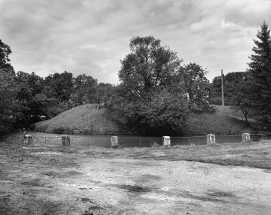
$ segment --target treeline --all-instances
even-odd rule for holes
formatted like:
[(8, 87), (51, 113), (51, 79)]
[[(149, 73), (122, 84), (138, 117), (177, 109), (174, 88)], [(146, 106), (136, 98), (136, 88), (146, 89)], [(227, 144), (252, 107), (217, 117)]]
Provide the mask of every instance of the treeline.
[(107, 83), (98, 83), (98, 81), (92, 77), (84, 74), (74, 77), (72, 73), (65, 72), (52, 74), (44, 78), (39, 76), (33, 72), (31, 74), (20, 71), (19, 72), (15, 72), (8, 57), (11, 52), (10, 47), (0, 40), (0, 133), (8, 131), (15, 128), (27, 128), (32, 124), (42, 120), (49, 119), (64, 111), (76, 106), (87, 103), (95, 103), (100, 104), (108, 100), (114, 90), (114, 86)]
[(15, 82), (19, 88), (17, 98), (21, 106), (22, 117), (17, 122), (17, 126), (27, 126), (43, 119), (49, 119), (64, 111), (76, 106), (88, 103), (102, 103), (108, 99), (112, 92), (114, 87), (110, 84), (104, 83), (98, 83), (97, 80), (90, 76), (85, 75), (85, 74), (73, 77), (72, 73), (65, 72), (61, 73), (55, 73), (44, 78), (40, 77), (34, 73), (29, 74), (22, 72), (17, 72), (15, 75)]
[[(182, 130), (186, 125), (189, 114), (215, 111), (209, 104), (221, 104), (221, 76), (215, 77), (211, 84), (206, 77), (207, 71), (195, 63), (184, 64), (178, 57), (176, 52), (171, 50), (168, 46), (162, 46), (161, 41), (151, 36), (146, 37), (134, 37), (129, 42), (130, 52), (121, 62), (121, 68), (118, 74), (120, 83), (117, 87), (110, 84), (101, 83), (89, 76), (83, 74), (76, 77), (67, 72), (53, 74), (43, 78), (34, 73), (15, 72), (9, 62), (10, 47), (0, 40), (0, 132), (6, 131), (16, 127), (26, 127), (38, 121), (51, 118), (60, 113), (75, 106), (87, 103), (105, 104), (113, 119), (127, 126), (132, 130), (148, 134), (156, 134), (161, 132), (169, 134), (182, 134)], [(257, 37), (249, 65), (246, 72), (235, 72), (229, 73), (223, 77), (224, 81), (225, 103), (240, 109), (246, 118), (250, 115), (256, 117), (262, 124), (264, 130), (271, 130), (271, 47), (270, 32), (266, 23), (263, 23)]]
[(205, 111), (212, 110), (209, 105), (210, 84), (206, 76), (206, 71), (200, 66), (194, 63), (185, 65), (181, 65), (182, 61), (177, 57), (177, 53), (171, 50), (166, 46), (161, 46), (160, 40), (150, 37), (136, 37), (131, 39), (130, 46), (132, 53), (127, 55), (123, 61), (121, 69), (119, 73), (120, 84), (116, 86), (104, 83), (99, 83), (90, 76), (82, 75), (75, 77), (70, 73), (66, 72), (53, 74), (43, 78), (34, 73), (29, 74), (21, 71), (15, 73), (9, 62), (8, 56), (11, 52), (10, 47), (1, 42), (6, 47), (0, 50), (4, 57), (1, 67), (1, 79), (0, 94), (1, 100), (0, 131), (6, 131), (15, 128), (27, 127), (36, 122), (45, 119), (49, 119), (62, 112), (75, 106), (87, 103), (92, 103), (103, 104), (109, 109), (113, 119), (127, 126), (132, 130), (136, 130), (143, 133), (157, 133), (162, 129), (169, 133), (180, 133), (190, 111)]

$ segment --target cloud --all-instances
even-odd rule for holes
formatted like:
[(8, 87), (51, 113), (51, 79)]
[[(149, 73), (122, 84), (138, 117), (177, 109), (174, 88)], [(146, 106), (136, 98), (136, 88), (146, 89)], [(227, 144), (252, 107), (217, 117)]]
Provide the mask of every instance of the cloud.
[(210, 79), (219, 74), (221, 67), (225, 68), (226, 72), (245, 70), (248, 56), (250, 55), (253, 44), (253, 39), (263, 20), (269, 20), (269, 0), (240, 0), (150, 0), (146, 1), (140, 0), (129, 1), (125, 0), (34, 0), (0, 0), (0, 33), (2, 41), (10, 46), (12, 51), (11, 62), (15, 69), (27, 72), (35, 72), (40, 75), (46, 76), (53, 72), (62, 72), (67, 71), (77, 75), (84, 73), (92, 76), (100, 82), (106, 82), (117, 83), (120, 62), (129, 52), (129, 40), (135, 36), (147, 36), (152, 35), (156, 38), (161, 40), (162, 45), (167, 45), (172, 49), (177, 51), (179, 57), (184, 59), (185, 63), (194, 62), (204, 67), (208, 67)]
[(258, 27), (263, 21), (271, 21), (270, 18), (270, 12), (271, 14), (270, 5), (270, 1), (268, 0), (263, 0), (257, 1), (253, 0), (231, 0), (226, 4), (225, 11), (225, 20), (228, 21), (240, 24), (246, 26), (254, 27)]

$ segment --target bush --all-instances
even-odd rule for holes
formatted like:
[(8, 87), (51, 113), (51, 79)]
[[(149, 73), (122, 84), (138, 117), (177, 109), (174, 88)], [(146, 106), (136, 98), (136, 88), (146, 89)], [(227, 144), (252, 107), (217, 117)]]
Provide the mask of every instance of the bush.
[(216, 97), (214, 98), (210, 98), (210, 99), (209, 101), (211, 105), (222, 105), (222, 98), (220, 97)]
[(127, 99), (123, 99), (115, 100), (111, 103), (109, 107), (112, 114), (113, 119), (118, 120), (119, 122), (124, 124), (128, 127), (133, 131), (144, 134), (149, 135), (158, 135), (162, 133), (166, 133), (169, 135), (182, 135), (182, 129), (185, 125), (189, 110), (188, 109), (188, 103), (186, 99), (182, 97), (179, 97), (165, 89), (159, 91), (148, 95), (150, 96), (139, 100), (131, 101)]
[(49, 132), (51, 133), (58, 134), (64, 134), (66, 129), (62, 127), (58, 127), (53, 129)]
[(46, 132), (46, 131), (49, 126), (50, 125), (43, 123), (45, 124), (36, 123), (38, 124), (34, 124), (30, 126), (30, 130), (34, 130), (40, 132)]

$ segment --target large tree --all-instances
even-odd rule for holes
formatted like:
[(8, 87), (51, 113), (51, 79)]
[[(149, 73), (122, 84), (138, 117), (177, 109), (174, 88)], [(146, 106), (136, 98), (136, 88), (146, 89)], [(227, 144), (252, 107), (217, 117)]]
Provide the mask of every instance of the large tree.
[(20, 106), (18, 101), (16, 97), (18, 92), (18, 87), (14, 79), (15, 78), (15, 74), (13, 70), (7, 71), (0, 68), (0, 133), (3, 132), (9, 131), (13, 126), (14, 121), (15, 122), (16, 118), (20, 117)]
[(149, 93), (150, 93), (158, 87), (171, 85), (170, 83), (175, 74), (177, 75), (181, 60), (177, 57), (177, 53), (171, 50), (166, 46), (161, 46), (160, 41), (151, 36), (146, 37), (135, 37), (130, 40), (130, 47), (131, 53), (126, 56), (121, 62), (122, 66), (119, 72), (119, 76), (120, 80), (127, 89), (127, 90), (131, 91), (134, 96), (138, 98), (141, 97), (141, 98), (145, 97)]
[(97, 80), (92, 77), (93, 76), (88, 76), (84, 74), (82, 75), (80, 75), (73, 79), (74, 87), (74, 88), (73, 92), (71, 96), (71, 100), (74, 106), (79, 105), (86, 103), (93, 103), (97, 102), (95, 100), (97, 88)]
[(257, 39), (254, 40), (255, 45), (252, 49), (254, 53), (250, 57), (251, 62), (249, 64), (250, 84), (249, 82), (250, 88), (250, 95), (249, 100), (252, 110), (252, 114), (259, 118), (266, 129), (271, 129), (271, 46), (270, 31), (268, 25), (264, 22), (261, 27), (257, 34)]
[(61, 102), (68, 102), (72, 93), (73, 89), (73, 77), (72, 73), (69, 73), (65, 71), (64, 73), (55, 73), (46, 77), (44, 83), (45, 81), (45, 86), (46, 86), (43, 93), (48, 97), (50, 98), (54, 98), (53, 97), (57, 99)]
[(188, 108), (187, 105), (187, 100), (184, 93), (179, 85), (182, 85), (180, 81), (176, 82), (179, 77), (180, 60), (177, 56), (176, 52), (170, 50), (169, 47), (161, 45), (159, 40), (151, 36), (146, 37), (135, 37), (130, 40), (130, 47), (131, 53), (126, 56), (121, 62), (122, 66), (119, 72), (119, 78), (121, 82), (117, 89), (117, 93), (110, 98), (108, 107), (110, 108), (114, 118), (123, 123), (138, 131), (149, 134), (157, 134), (163, 132), (163, 134), (180, 134), (184, 125)]
[(112, 96), (115, 90), (115, 87), (112, 85), (108, 83), (99, 83), (96, 88), (95, 102), (99, 104), (104, 104), (105, 106), (106, 107), (108, 99)]
[(225, 97), (226, 103), (232, 106), (237, 110), (241, 110), (245, 118), (246, 122), (247, 124), (248, 122), (248, 116), (250, 113), (250, 103), (248, 97), (250, 93), (248, 79), (248, 73), (246, 72), (231, 72), (226, 75), (225, 80)]
[[(210, 104), (218, 105), (222, 105), (221, 93), (222, 81), (222, 77), (220, 76), (216, 76), (212, 81), (212, 83), (210, 85), (211, 89), (210, 90), (210, 99), (209, 97)], [(225, 79), (225, 77), (223, 74), (223, 79)]]
[(3, 70), (8, 70), (13, 69), (10, 64), (9, 61), (10, 63), (9, 55), (12, 53), (10, 47), (6, 44), (1, 41), (1, 38), (0, 40), (0, 68)]
[(15, 73), (12, 66), (9, 63), (9, 55), (11, 54), (11, 50), (9, 46), (4, 43), (0, 40), (0, 133), (3, 132), (7, 131), (11, 129), (14, 121), (20, 114), (20, 112), (19, 103), (16, 97), (18, 91), (18, 87), (15, 81)]
[(194, 63), (190, 63), (181, 67), (180, 72), (181, 80), (183, 81), (184, 85), (185, 92), (187, 93), (189, 104), (190, 109), (203, 110), (207, 107), (209, 106), (208, 97), (209, 97), (210, 85), (208, 79), (206, 78), (206, 74), (207, 72), (200, 66)]

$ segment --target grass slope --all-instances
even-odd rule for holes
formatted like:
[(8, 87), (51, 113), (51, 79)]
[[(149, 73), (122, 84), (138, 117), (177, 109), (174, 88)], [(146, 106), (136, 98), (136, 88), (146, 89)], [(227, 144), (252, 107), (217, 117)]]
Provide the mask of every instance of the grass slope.
[(112, 120), (108, 111), (104, 108), (96, 109), (97, 105), (93, 104), (85, 104), (87, 105), (82, 105), (71, 109), (64, 112), (49, 120), (39, 122), (33, 125), (35, 131), (50, 133), (55, 133), (59, 134), (63, 133), (68, 134), (121, 134), (126, 131), (117, 123)]
[(241, 111), (242, 110), (236, 109), (235, 109), (231, 106), (214, 105), (213, 105), (212, 105), (216, 110), (219, 113), (228, 115), (237, 117), (244, 118), (244, 116)]
[(218, 106), (214, 106), (216, 111), (215, 113), (210, 113), (194, 114), (189, 117), (187, 125), (184, 132), (191, 135), (208, 134), (212, 133), (215, 134), (229, 134), (227, 135), (236, 134), (240, 134), (246, 132), (252, 133), (256, 132), (255, 127), (255, 122), (251, 120), (248, 126), (245, 122), (244, 117), (240, 111), (237, 111), (229, 106), (220, 106), (216, 105)]

